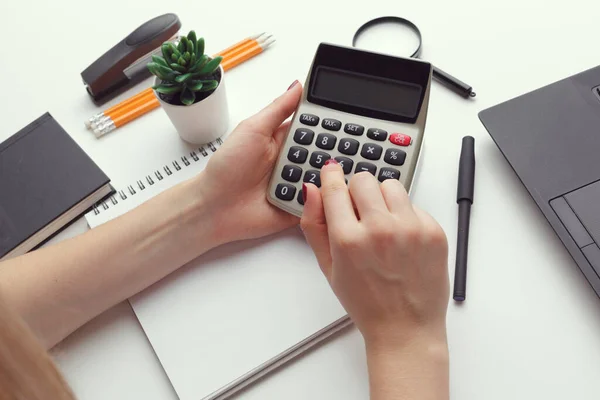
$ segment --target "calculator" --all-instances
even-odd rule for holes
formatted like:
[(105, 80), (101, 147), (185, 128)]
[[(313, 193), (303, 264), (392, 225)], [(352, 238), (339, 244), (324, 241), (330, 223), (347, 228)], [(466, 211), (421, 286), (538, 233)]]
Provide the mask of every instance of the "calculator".
[(347, 183), (355, 173), (366, 172), (371, 173), (381, 182), (387, 179), (398, 179), (409, 192), (414, 177), (421, 150), (428, 108), (432, 71), (432, 64), (416, 59), (408, 59), (329, 44), (321, 43), (317, 50), (305, 84), (302, 98), (295, 112), (271, 179), (267, 197), (272, 204), (299, 217), (303, 209), (302, 182), (309, 182), (321, 187), (320, 170), (327, 160), (334, 158), (343, 169)]

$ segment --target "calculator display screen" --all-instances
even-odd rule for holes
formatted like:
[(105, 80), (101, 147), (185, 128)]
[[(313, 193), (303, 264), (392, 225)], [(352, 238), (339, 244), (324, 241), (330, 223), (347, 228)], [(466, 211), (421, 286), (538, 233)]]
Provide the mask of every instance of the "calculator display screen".
[(398, 57), (356, 49), (321, 43), (318, 48), (314, 58), (306, 88), (306, 98), (307, 102), (348, 113), (375, 119), (411, 124), (417, 123), (432, 75), (432, 64), (418, 60)]
[(323, 66), (316, 68), (315, 80), (311, 88), (311, 94), (314, 98), (339, 104), (352, 106), (402, 117), (413, 118), (417, 116), (421, 99), (422, 87), (417, 84), (386, 78)]

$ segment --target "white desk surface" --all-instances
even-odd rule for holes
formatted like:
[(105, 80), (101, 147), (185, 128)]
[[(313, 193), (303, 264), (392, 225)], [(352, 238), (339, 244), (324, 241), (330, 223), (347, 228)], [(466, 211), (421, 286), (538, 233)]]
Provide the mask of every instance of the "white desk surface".
[[(106, 0), (99, 2), (64, 0), (49, 2), (25, 0), (0, 3), (0, 35), (4, 40), (0, 70), (2, 81), (0, 140), (7, 137), (48, 110), (118, 185), (126, 183), (135, 158), (144, 156), (144, 143), (157, 127), (169, 127), (160, 109), (99, 141), (83, 128), (83, 120), (97, 111), (87, 97), (79, 75), (87, 65), (141, 23), (164, 12), (178, 13), (186, 30), (192, 27), (207, 39), (209, 50), (216, 51), (250, 34), (263, 31), (273, 32), (279, 40), (274, 48), (228, 74), (228, 94), (234, 121), (238, 121), (271, 101), (295, 79), (304, 79), (318, 42), (325, 41), (348, 45), (355, 29), (366, 20), (380, 15), (399, 15), (411, 19), (421, 28), (424, 38), (424, 58), (475, 87), (478, 97), (473, 101), (464, 100), (435, 83), (433, 87), (425, 141), (426, 149), (414, 201), (434, 216), (446, 230), (451, 246), (450, 267), (453, 271), (457, 207), (455, 202), (456, 178), (461, 137), (468, 134), (476, 137), (477, 165), (475, 202), (472, 218), (467, 302), (463, 306), (449, 305), (448, 328), (451, 357), (451, 396), (455, 399), (597, 399), (600, 358), (600, 302), (477, 119), (477, 111), (546, 84), (600, 64), (598, 43), (599, 3), (595, 0), (573, 0), (560, 4), (543, 0), (465, 1), (372, 1), (364, 2), (308, 0), (295, 4), (273, 0), (212, 2), (204, 1)], [(79, 399), (175, 399), (175, 395), (129, 305), (125, 302), (93, 320), (54, 350), (55, 357)], [(365, 361), (360, 335), (353, 330), (244, 392), (242, 399), (364, 399), (368, 397)], [(55, 240), (85, 231), (85, 221), (80, 221)], [(125, 148), (122, 144), (133, 141), (137, 149)]]

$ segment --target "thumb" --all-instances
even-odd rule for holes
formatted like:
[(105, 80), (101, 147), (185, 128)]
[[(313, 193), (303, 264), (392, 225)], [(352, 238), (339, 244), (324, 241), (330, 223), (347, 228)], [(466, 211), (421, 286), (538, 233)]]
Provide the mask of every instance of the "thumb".
[(328, 233), (320, 190), (314, 184), (303, 184), (303, 194), (305, 195), (304, 208), (300, 224), (302, 230), (308, 243), (315, 254), (322, 271), (328, 280), (330, 279), (332, 266), (332, 261)]
[(249, 125), (251, 130), (269, 137), (272, 136), (275, 131), (295, 110), (300, 100), (302, 92), (302, 85), (296, 80), (288, 89), (287, 91), (276, 99), (269, 105), (256, 114), (246, 120), (245, 123)]

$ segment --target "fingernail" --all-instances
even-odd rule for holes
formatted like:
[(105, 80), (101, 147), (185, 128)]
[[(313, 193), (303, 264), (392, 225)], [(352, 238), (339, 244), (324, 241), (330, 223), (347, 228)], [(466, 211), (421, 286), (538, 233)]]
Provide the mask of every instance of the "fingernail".
[(332, 159), (328, 159), (325, 163), (324, 165), (327, 166), (325, 165), (334, 164), (338, 164), (338, 162), (334, 159), (330, 158)]
[(297, 80), (295, 80), (288, 88), (287, 90), (289, 91), (291, 89), (300, 82)]
[(302, 191), (303, 203), (306, 204), (307, 196), (307, 189), (306, 184), (303, 183), (302, 186)]

